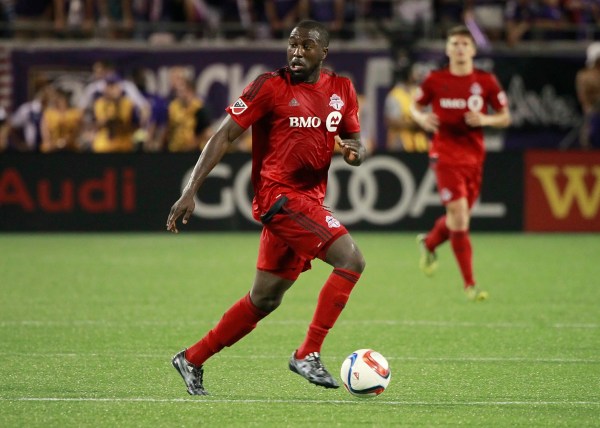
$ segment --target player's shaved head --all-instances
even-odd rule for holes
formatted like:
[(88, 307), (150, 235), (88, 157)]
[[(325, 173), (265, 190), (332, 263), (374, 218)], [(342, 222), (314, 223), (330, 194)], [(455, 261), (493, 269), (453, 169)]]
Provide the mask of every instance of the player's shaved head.
[(320, 44), (324, 47), (328, 47), (330, 39), (329, 31), (327, 29), (324, 25), (316, 21), (310, 20), (304, 20), (297, 24), (295, 28), (300, 29), (305, 29), (311, 32), (315, 31), (318, 35), (318, 40)]

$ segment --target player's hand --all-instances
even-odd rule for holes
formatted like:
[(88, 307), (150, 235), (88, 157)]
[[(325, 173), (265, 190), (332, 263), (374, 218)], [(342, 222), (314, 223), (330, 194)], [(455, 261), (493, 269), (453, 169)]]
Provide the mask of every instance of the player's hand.
[(195, 204), (193, 196), (190, 197), (183, 194), (178, 201), (173, 205), (171, 209), (166, 223), (166, 227), (168, 231), (175, 233), (179, 233), (176, 222), (183, 214), (182, 223), (187, 224), (189, 218), (193, 212), (195, 207)]
[(365, 153), (365, 149), (360, 140), (350, 139), (341, 139), (337, 134), (334, 138), (335, 142), (340, 146), (342, 154), (346, 162), (351, 165), (360, 165), (364, 158)]
[(421, 120), (419, 123), (424, 130), (428, 132), (434, 133), (438, 131), (439, 125), (439, 120), (438, 116), (431, 112), (428, 112), (423, 115)]
[(464, 117), (465, 121), (465, 123), (471, 127), (480, 127), (485, 126), (485, 115), (479, 112), (476, 112), (470, 111), (465, 113)]

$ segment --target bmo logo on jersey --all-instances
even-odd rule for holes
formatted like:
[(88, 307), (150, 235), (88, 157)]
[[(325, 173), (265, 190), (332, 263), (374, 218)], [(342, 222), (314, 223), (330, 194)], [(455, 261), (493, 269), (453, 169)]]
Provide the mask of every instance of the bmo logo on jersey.
[[(318, 128), (323, 123), (319, 117), (289, 117), (289, 126), (295, 128)], [(326, 127), (329, 132), (335, 132), (341, 121), (342, 116), (340, 112), (336, 111), (332, 111), (327, 117), (325, 123), (326, 123)]]
[(318, 117), (289, 117), (290, 127), (297, 128), (318, 128), (321, 124), (321, 119)]
[(445, 109), (452, 109), (463, 110), (467, 108), (471, 111), (480, 111), (483, 106), (483, 99), (480, 95), (476, 94), (470, 96), (467, 100), (460, 98), (440, 98), (440, 106)]
[(467, 104), (466, 100), (465, 99), (457, 98), (441, 98), (440, 101), (440, 105), (442, 108), (449, 109), (462, 109), (466, 108)]

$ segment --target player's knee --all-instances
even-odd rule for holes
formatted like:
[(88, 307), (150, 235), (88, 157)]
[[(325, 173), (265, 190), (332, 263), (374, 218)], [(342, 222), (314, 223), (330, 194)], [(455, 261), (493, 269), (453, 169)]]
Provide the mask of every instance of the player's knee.
[(345, 269), (361, 274), (364, 270), (366, 266), (366, 262), (364, 258), (360, 252), (356, 251), (351, 256), (345, 259), (342, 266), (335, 266), (337, 267)]
[(366, 262), (363, 256), (359, 252), (356, 262), (356, 267), (354, 271), (358, 273), (362, 273), (364, 270), (366, 266)]
[(447, 215), (447, 225), (450, 230), (463, 230), (468, 229), (469, 225), (469, 215), (468, 211), (458, 209), (454, 210), (448, 210)]
[(269, 313), (273, 311), (279, 307), (282, 301), (282, 299), (268, 299), (263, 301), (260, 307), (260, 309), (264, 311), (265, 312)]
[(262, 311), (269, 313), (273, 311), (279, 307), (282, 301), (282, 296), (265, 295), (263, 296), (258, 296), (252, 299), (253, 303), (256, 307)]
[(286, 278), (275, 271), (269, 271), (257, 270), (256, 277), (250, 293), (250, 297), (255, 306), (268, 313), (273, 311), (279, 307), (287, 290), (292, 286), (295, 280)]
[(349, 235), (345, 235), (336, 241), (328, 250), (326, 256), (323, 260), (336, 268), (346, 269), (360, 274), (364, 271), (366, 264), (365, 260), (361, 252), (355, 243)]

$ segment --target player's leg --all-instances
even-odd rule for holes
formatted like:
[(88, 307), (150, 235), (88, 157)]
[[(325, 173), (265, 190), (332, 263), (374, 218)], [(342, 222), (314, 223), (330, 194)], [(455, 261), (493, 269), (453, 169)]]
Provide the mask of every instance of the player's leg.
[(452, 249), (464, 282), (464, 289), (468, 299), (473, 300), (485, 300), (488, 296), (486, 292), (479, 290), (476, 286), (473, 270), (473, 251), (469, 232), (470, 228), (470, 209), (478, 194), (478, 188), (470, 190), (471, 185), (469, 180), (467, 180), (467, 195), (450, 201), (446, 204), (447, 220), (447, 224), (450, 231), (450, 240)]
[(258, 322), (279, 306), (285, 292), (290, 288), (294, 281), (286, 279), (268, 272), (257, 270), (254, 283), (250, 293), (240, 299), (225, 312), (220, 320), (199, 342), (187, 349), (186, 354), (186, 359), (196, 366), (201, 365), (210, 357), (226, 347), (230, 347), (253, 330)]
[(461, 197), (446, 204), (448, 226), (450, 231), (450, 243), (464, 281), (465, 289), (475, 286), (472, 264), (472, 248), (469, 233), (469, 209), (466, 197)]
[(425, 241), (426, 248), (433, 253), (436, 249), (438, 247), (444, 243), (449, 239), (450, 231), (447, 225), (447, 218), (445, 214), (438, 218), (435, 222), (433, 227), (426, 236)]
[(296, 352), (297, 358), (303, 358), (310, 353), (319, 352), (326, 336), (335, 323), (344, 308), (354, 286), (360, 278), (365, 266), (365, 261), (355, 242), (349, 234), (344, 234), (333, 242), (322, 259), (334, 268), (320, 291), (317, 305), (305, 339)]
[[(448, 229), (448, 223), (446, 215), (442, 215), (435, 222), (432, 229), (426, 234), (421, 234), (417, 235), (417, 242), (421, 256), (419, 260), (419, 268), (428, 276), (432, 275), (438, 269), (437, 257), (435, 250), (450, 238), (450, 229)], [(435, 174), (437, 186), (442, 203), (446, 204), (452, 195), (451, 188), (455, 187), (459, 182), (460, 178), (452, 168), (432, 162), (431, 167)]]
[[(450, 233), (448, 228), (446, 215), (442, 215), (435, 222), (431, 230), (426, 234), (421, 234), (417, 235), (417, 242), (420, 252), (419, 267), (427, 276), (431, 276), (438, 268), (436, 249), (449, 239)], [(442, 203), (448, 202), (444, 199), (449, 196), (448, 187), (454, 185), (457, 179), (452, 169), (437, 165), (437, 163), (432, 163), (431, 168), (434, 172), (436, 176), (436, 181)]]
[[(469, 206), (466, 198), (464, 197), (451, 201), (446, 205), (447, 211), (448, 224), (450, 231), (450, 240), (452, 249), (464, 282), (464, 289), (469, 299), (477, 297), (473, 293), (477, 293), (475, 286), (475, 281), (473, 273), (473, 254), (469, 231)], [(478, 301), (484, 299), (474, 299)]]
[(181, 351), (173, 358), (172, 363), (182, 377), (187, 387), (189, 395), (208, 395), (203, 383), (203, 365), (206, 360), (227, 346), (231, 346), (254, 329), (257, 323), (268, 314), (254, 305), (251, 299), (251, 293), (248, 294), (236, 302), (225, 312), (218, 323), (201, 339), (196, 343), (188, 348)]
[(333, 377), (329, 374), (320, 360), (321, 347), (328, 333), (334, 325), (345, 306), (349, 298), (351, 291), (363, 272), (365, 265), (364, 259), (356, 244), (349, 234), (345, 233), (334, 241), (320, 257), (334, 268), (321, 290), (318, 299), (317, 305), (303, 343), (293, 354), (290, 360), (290, 369), (300, 374), (313, 383), (329, 388), (335, 388), (340, 387)]
[(276, 237), (272, 236), (268, 231), (263, 230), (259, 251), (256, 274), (251, 291), (230, 307), (223, 315), (219, 322), (200, 340), (195, 344), (177, 354), (172, 361), (174, 366), (182, 376), (190, 394), (195, 395), (207, 395), (203, 385), (203, 365), (206, 360), (224, 348), (231, 346), (252, 331), (256, 326), (258, 322), (279, 306), (285, 293), (293, 284), (304, 266), (304, 260), (300, 258)]
[(294, 281), (282, 278), (271, 273), (257, 270), (254, 284), (250, 292), (234, 304), (225, 312), (220, 320), (200, 341), (177, 354), (173, 359), (173, 364), (182, 376), (191, 395), (207, 395), (203, 385), (203, 365), (206, 360), (224, 348), (231, 346), (249, 333), (256, 327), (257, 323), (275, 309), (280, 303), (285, 292), (290, 288)]
[(321, 290), (313, 318), (304, 341), (292, 355), (289, 365), (290, 369), (315, 384), (329, 388), (339, 387), (334, 378), (327, 372), (320, 359), (320, 351), (324, 340), (343, 309), (353, 288), (365, 266), (364, 259), (356, 244), (341, 224), (324, 208), (310, 199), (299, 197), (290, 197), (283, 208), (280, 215), (275, 216), (267, 228), (271, 230), (291, 247), (294, 252), (307, 260), (318, 258), (327, 262), (334, 268)]
[(466, 197), (462, 197), (446, 204), (448, 226), (450, 231), (450, 238), (451, 246), (463, 278), (465, 289), (475, 285), (472, 264), (472, 248), (469, 233), (469, 209)]
[(419, 267), (426, 275), (431, 276), (437, 269), (438, 265), (437, 261), (436, 248), (448, 240), (450, 233), (446, 223), (446, 215), (443, 215), (436, 220), (433, 227), (428, 234), (421, 234), (417, 235), (417, 243), (419, 246), (420, 254)]
[(468, 230), (470, 225), (470, 211), (468, 202), (466, 197), (461, 197), (446, 203), (446, 222), (450, 236), (454, 231)]

